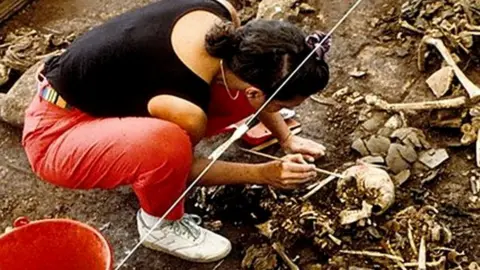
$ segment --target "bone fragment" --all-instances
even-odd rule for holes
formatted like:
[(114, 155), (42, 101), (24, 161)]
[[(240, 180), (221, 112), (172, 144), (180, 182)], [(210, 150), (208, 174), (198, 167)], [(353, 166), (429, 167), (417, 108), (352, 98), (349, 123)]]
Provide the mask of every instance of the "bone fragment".
[(424, 32), (417, 28), (413, 26), (407, 22), (403, 20), (400, 23), (401, 27), (402, 27), (409, 30), (417, 33), (423, 35), (424, 33)]
[(336, 245), (340, 246), (342, 242), (342, 241), (331, 234), (328, 234), (328, 236)]
[[(389, 252), (393, 255), (398, 256), (398, 255), (393, 249), (389, 241), (387, 241), (387, 245), (388, 251)], [(399, 261), (395, 261), (398, 266), (403, 270), (406, 270), (406, 268), (403, 263)], [(403, 260), (403, 257), (402, 258)]]
[[(434, 268), (438, 267), (446, 262), (446, 258), (447, 257), (443, 256), (437, 261), (431, 262), (426, 262), (426, 266), (428, 266), (430, 268)], [(418, 267), (419, 263), (417, 262), (407, 262), (409, 263), (404, 263), (404, 266), (412, 268), (414, 267)]]
[(312, 95), (313, 96), (310, 96), (311, 99), (316, 102), (322, 105), (331, 106), (333, 106), (337, 104), (336, 102), (330, 99), (326, 98), (324, 98), (316, 97)]
[(273, 249), (276, 251), (286, 264), (291, 270), (300, 270), (300, 269), (287, 255), (284, 250), (284, 249), (283, 245), (277, 242), (276, 242), (272, 244)]
[(477, 134), (476, 149), (476, 163), (477, 167), (480, 167), (480, 135), (479, 137), (480, 133), (480, 129)]
[(363, 251), (345, 250), (340, 250), (340, 253), (352, 255), (356, 255), (363, 256), (381, 258), (386, 258), (391, 260), (396, 261), (404, 262), (404, 259), (400, 257), (388, 254), (378, 252), (370, 251)]
[[(332, 175), (320, 181), (315, 187), (302, 197), (302, 200), (306, 200), (316, 193), (317, 192), (323, 187), (338, 177)], [(343, 176), (342, 177), (343, 179)]]
[(426, 249), (425, 238), (426, 237), (422, 236), (419, 250), (418, 261), (418, 270), (426, 270)]
[(410, 245), (410, 246), (412, 250), (415, 255), (418, 255), (418, 253), (413, 236), (412, 228), (410, 223), (409, 221), (408, 228), (408, 237)]
[(466, 23), (465, 28), (472, 31), (480, 31), (480, 26), (473, 25), (469, 24), (467, 24)]
[(452, 57), (451, 53), (448, 50), (441, 39), (434, 38), (429, 36), (425, 36), (422, 40), (422, 44), (423, 43), (435, 46), (442, 56), (448, 65), (452, 67), (456, 76), (460, 82), (464, 86), (471, 100), (480, 97), (480, 88), (477, 86), (470, 80), (466, 76), (463, 72), (457, 65)]
[(386, 111), (393, 111), (416, 110), (423, 110), (444, 109), (459, 108), (463, 107), (466, 103), (466, 97), (458, 97), (450, 99), (437, 100), (433, 101), (418, 102), (410, 103), (389, 103), (377, 96), (373, 95), (368, 95), (365, 97), (366, 103), (370, 105)]

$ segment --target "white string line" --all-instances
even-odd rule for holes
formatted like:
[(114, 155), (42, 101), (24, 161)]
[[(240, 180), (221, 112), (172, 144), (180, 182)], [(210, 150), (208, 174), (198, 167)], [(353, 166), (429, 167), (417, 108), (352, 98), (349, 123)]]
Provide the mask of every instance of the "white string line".
[[(165, 218), (175, 208), (179, 202), (183, 200), (184, 198), (220, 157), (220, 155), (214, 155), (211, 162), (204, 169), (172, 205), (145, 235), (120, 263), (114, 270), (119, 270), (133, 254), (143, 243), (146, 239), (156, 228)], [(300, 64), (286, 79), (264, 104), (260, 107), (257, 111), (244, 125), (248, 126), (248, 125), (268, 104), (275, 96), (286, 84), (316, 51), (351, 13), (360, 3), (363, 0), (358, 0), (347, 12), (341, 19), (327, 34), (323, 39), (312, 51)], [(226, 149), (225, 147), (222, 154)], [(232, 140), (230, 144), (234, 142)]]

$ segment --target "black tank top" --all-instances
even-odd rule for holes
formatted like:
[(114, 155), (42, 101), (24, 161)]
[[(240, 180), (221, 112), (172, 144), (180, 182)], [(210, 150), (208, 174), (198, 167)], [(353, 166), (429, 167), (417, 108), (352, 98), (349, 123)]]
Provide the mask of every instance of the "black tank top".
[(46, 61), (44, 74), (57, 92), (71, 105), (93, 116), (105, 117), (148, 116), (147, 102), (157, 94), (168, 94), (183, 98), (197, 105), (206, 111), (210, 101), (210, 86), (181, 62), (174, 51), (171, 42), (171, 32), (176, 21), (185, 13), (194, 10), (206, 10), (226, 19), (231, 20), (228, 10), (214, 0), (160, 0), (160, 1), (121, 15), (89, 31), (74, 41), (62, 55), (53, 57)]

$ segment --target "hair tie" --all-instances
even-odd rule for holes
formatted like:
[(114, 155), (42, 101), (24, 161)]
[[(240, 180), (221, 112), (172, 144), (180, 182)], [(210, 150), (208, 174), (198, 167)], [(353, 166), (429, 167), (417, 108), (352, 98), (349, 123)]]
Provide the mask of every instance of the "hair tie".
[(331, 45), (331, 36), (330, 36), (325, 40), (321, 46), (318, 46), (321, 41), (325, 38), (326, 34), (322, 32), (318, 31), (315, 31), (314, 33), (307, 36), (305, 40), (306, 45), (312, 50), (316, 48), (316, 59), (319, 60), (323, 60), (326, 54), (330, 49)]

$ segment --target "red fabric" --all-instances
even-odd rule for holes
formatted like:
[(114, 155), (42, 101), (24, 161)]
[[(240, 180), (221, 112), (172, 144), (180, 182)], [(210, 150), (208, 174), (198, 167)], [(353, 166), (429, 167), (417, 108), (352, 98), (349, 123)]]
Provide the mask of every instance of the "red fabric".
[[(141, 207), (148, 213), (155, 216), (162, 216), (185, 189), (193, 158), (191, 142), (185, 131), (173, 123), (154, 118), (143, 117), (111, 118), (94, 118), (76, 109), (65, 110), (44, 100), (37, 95), (26, 111), (22, 142), (33, 170), (41, 179), (62, 187), (77, 189), (89, 189), (96, 188), (111, 189), (123, 185), (131, 185), (139, 200)], [(209, 135), (216, 134), (224, 127), (249, 115), (253, 109), (248, 104), (246, 98), (242, 95), (234, 102), (227, 96), (224, 88), (218, 85), (212, 88), (213, 101), (209, 113), (209, 122), (208, 131)], [(184, 211), (183, 201), (166, 218), (172, 220), (182, 218)]]
[[(239, 92), (238, 98), (236, 100), (232, 100), (228, 94), (224, 86), (219, 84), (212, 86), (212, 95), (208, 115), (209, 115), (208, 119), (207, 136), (215, 135), (221, 133), (223, 129), (229, 125), (237, 122), (247, 117), (255, 112), (254, 108), (250, 104), (247, 98), (243, 92)], [(232, 90), (231, 94), (234, 98), (237, 92), (238, 91)]]

